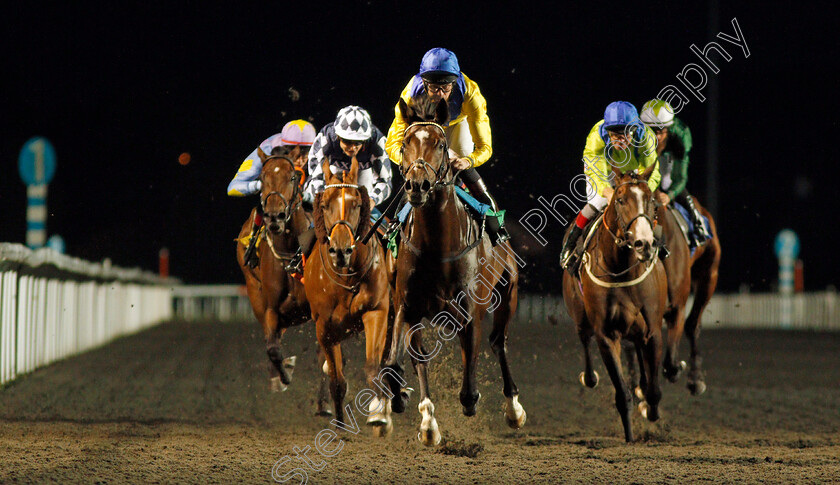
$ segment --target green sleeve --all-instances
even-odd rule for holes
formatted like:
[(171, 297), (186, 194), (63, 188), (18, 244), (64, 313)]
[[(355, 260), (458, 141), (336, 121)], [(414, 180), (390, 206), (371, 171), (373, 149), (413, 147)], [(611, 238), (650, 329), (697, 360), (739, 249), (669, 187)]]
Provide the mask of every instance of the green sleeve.
[(692, 137), (689, 127), (676, 117), (674, 123), (669, 129), (669, 139), (667, 151), (670, 151), (673, 157), (674, 167), (671, 175), (672, 183), (668, 195), (672, 198), (681, 193), (685, 188), (687, 184), (689, 160), (689, 153), (692, 147)]

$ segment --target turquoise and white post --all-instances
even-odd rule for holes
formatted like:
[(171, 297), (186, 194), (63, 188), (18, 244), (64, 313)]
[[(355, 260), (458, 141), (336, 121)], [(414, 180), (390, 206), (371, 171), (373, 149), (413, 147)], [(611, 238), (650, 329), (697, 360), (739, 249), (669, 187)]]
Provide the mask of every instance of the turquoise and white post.
[(780, 304), (780, 324), (782, 328), (790, 328), (792, 325), (792, 297), (794, 290), (794, 271), (796, 259), (799, 253), (800, 245), (799, 239), (795, 232), (789, 229), (785, 229), (779, 232), (775, 240), (774, 248), (779, 264), (779, 275), (778, 280), (779, 292), (781, 297)]
[(42, 137), (34, 137), (27, 141), (21, 150), (19, 157), (19, 170), (22, 179), (27, 186), (27, 221), (26, 242), (27, 246), (33, 249), (43, 247), (47, 240), (46, 224), (47, 218), (47, 188), (54, 175), (56, 167), (56, 161), (55, 150), (47, 139)]

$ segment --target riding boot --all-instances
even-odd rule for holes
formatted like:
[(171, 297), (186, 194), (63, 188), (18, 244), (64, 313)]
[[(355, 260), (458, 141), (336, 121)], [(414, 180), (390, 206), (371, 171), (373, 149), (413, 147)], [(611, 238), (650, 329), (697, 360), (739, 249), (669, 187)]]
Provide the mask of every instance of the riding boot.
[[(480, 202), (490, 206), (491, 210), (496, 213), (499, 213), (499, 207), (495, 200), (490, 194), (488, 189), (485, 183), (475, 169), (470, 169), (460, 174), (461, 179), (465, 182), (472, 196)], [(494, 246), (510, 239), (510, 236), (504, 224), (503, 217), (493, 216), (486, 216), (486, 228), (491, 237), (491, 241)]]
[(702, 215), (694, 203), (693, 197), (689, 194), (685, 192), (685, 197), (681, 198), (685, 201), (691, 215), (693, 226), (694, 224), (695, 241), (697, 246), (702, 245), (706, 240), (710, 238), (710, 235), (706, 229)]
[(244, 253), (243, 258), (244, 262), (251, 268), (256, 268), (259, 263), (259, 258), (256, 252), (256, 246), (259, 232), (262, 227), (263, 220), (261, 208), (258, 206), (255, 213), (249, 243)]
[(299, 235), (298, 238), (299, 248), (289, 262), (285, 267), (286, 271), (292, 274), (303, 275), (303, 268), (304, 256), (309, 256), (315, 241), (315, 230), (310, 228)]
[(575, 274), (578, 268), (579, 258), (575, 251), (577, 242), (583, 230), (574, 223), (571, 230), (567, 233), (562, 246), (560, 258), (560, 266), (563, 268), (568, 270), (571, 274)]
[(659, 225), (656, 225), (653, 230), (655, 239), (654, 244), (658, 246), (659, 249), (658, 254), (659, 258), (664, 261), (670, 254), (670, 252), (667, 247), (665, 239), (663, 235), (663, 226)]

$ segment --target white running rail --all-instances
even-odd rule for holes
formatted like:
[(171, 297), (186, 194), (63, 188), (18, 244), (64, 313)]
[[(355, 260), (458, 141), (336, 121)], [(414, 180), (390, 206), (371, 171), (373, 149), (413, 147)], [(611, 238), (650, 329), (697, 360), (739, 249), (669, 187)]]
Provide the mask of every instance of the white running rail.
[(120, 336), (132, 333), (172, 318), (172, 292), (167, 280), (162, 280), (152, 273), (139, 270), (112, 267), (109, 262), (93, 263), (60, 254), (46, 248), (32, 251), (20, 244), (0, 243), (0, 386), (19, 376), (56, 361), (94, 348)]

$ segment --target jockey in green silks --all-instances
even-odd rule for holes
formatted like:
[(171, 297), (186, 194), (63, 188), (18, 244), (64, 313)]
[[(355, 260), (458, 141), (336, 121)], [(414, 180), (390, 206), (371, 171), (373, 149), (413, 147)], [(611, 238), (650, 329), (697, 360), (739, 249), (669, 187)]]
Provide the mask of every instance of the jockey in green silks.
[(686, 188), (688, 176), (689, 152), (692, 147), (692, 136), (688, 126), (674, 116), (674, 112), (671, 106), (665, 101), (657, 99), (649, 100), (643, 107), (640, 118), (642, 122), (654, 132), (657, 140), (657, 154), (660, 161), (659, 169), (662, 175), (660, 187), (661, 191), (656, 194), (661, 203), (667, 205), (671, 200), (675, 200), (686, 208), (690, 213), (695, 229), (693, 245), (698, 246), (707, 240), (709, 235), (703, 223), (703, 218)]

